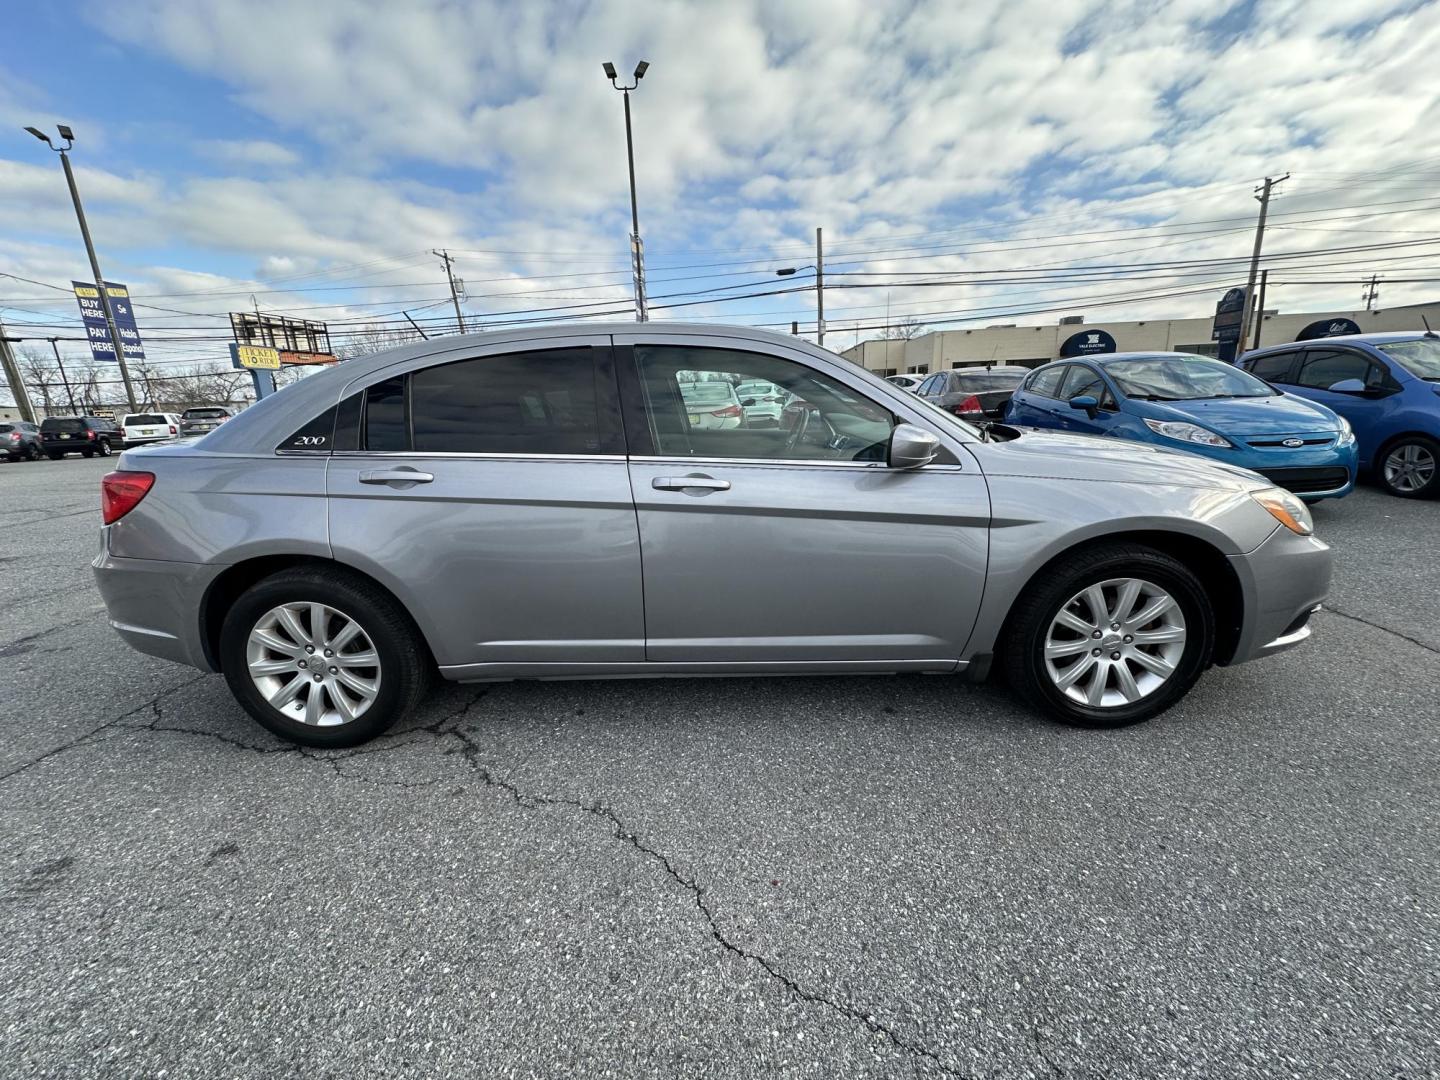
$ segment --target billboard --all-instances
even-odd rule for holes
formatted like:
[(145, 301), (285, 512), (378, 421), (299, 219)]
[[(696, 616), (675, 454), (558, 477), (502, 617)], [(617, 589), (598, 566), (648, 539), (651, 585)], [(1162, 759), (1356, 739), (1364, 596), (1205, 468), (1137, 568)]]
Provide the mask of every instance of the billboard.
[(1217, 304), (1212, 330), (1212, 340), (1218, 343), (1217, 356), (1222, 360), (1231, 363), (1235, 360), (1241, 333), (1248, 290), (1243, 286), (1228, 290)]
[(258, 312), (232, 312), (230, 318), (235, 342), (240, 345), (262, 347), (277, 351), (279, 355), (279, 363), (286, 366), (335, 363), (338, 359), (332, 352), (326, 323)]
[(279, 350), (265, 346), (242, 345), (232, 342), (229, 347), (232, 357), (232, 366), (236, 368), (278, 370), (281, 366), (281, 355)]
[(1296, 336), (1295, 341), (1304, 341), (1342, 335), (1354, 335), (1362, 332), (1358, 324), (1347, 318), (1335, 318), (1333, 319), (1323, 319), (1309, 324)]
[[(96, 361), (116, 362), (115, 350), (109, 331), (99, 290), (95, 284), (72, 280), (72, 287), (81, 311), (93, 357)], [(126, 359), (144, 360), (145, 356), (127, 286), (107, 281), (105, 286)]]

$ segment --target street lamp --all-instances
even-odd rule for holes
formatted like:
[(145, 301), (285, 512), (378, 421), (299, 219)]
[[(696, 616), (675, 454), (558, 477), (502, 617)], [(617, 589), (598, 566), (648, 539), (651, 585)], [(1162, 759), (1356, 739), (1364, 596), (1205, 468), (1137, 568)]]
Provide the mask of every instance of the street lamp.
[(57, 147), (46, 134), (34, 127), (26, 126), (25, 130), (59, 154), (92, 270), (131, 412), (138, 411), (137, 401), (124, 355), (123, 345), (88, 226), (68, 154), (74, 143), (74, 133), (68, 125), (57, 125), (60, 138), (65, 140), (64, 147)]
[(623, 93), (632, 216), (631, 248), (637, 322), (649, 321), (645, 290), (643, 243), (641, 239), (638, 221), (638, 203), (636, 191), (631, 114), (629, 93), (636, 88), (650, 66), (647, 61), (642, 60), (637, 65), (633, 74), (634, 82), (628, 86), (619, 84), (617, 70), (612, 62), (607, 61), (602, 65), (605, 75), (615, 89)]
[(809, 264), (804, 266), (783, 268), (775, 271), (776, 276), (787, 277), (806, 270), (815, 271), (816, 281), (817, 313), (817, 343), (823, 346), (825, 329), (824, 316), (823, 283), (823, 249), (821, 245), (821, 230), (817, 228), (817, 264)]

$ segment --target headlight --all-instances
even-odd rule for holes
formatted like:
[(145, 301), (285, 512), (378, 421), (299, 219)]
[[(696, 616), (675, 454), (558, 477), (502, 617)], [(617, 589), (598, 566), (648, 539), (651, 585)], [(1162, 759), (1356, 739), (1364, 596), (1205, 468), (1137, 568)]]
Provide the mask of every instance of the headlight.
[(1180, 441), (1215, 447), (1229, 448), (1233, 446), (1230, 441), (1207, 429), (1191, 423), (1175, 421), (1159, 421), (1146, 418), (1144, 422), (1153, 431), (1163, 436)]
[(1353, 428), (1345, 417), (1338, 417), (1340, 428), (1340, 432), (1337, 441), (1337, 446), (1347, 446), (1355, 442), (1355, 438)]
[(1278, 521), (1293, 532), (1303, 536), (1313, 535), (1313, 521), (1306, 505), (1298, 498), (1289, 492), (1279, 488), (1271, 487), (1251, 491), (1249, 495)]

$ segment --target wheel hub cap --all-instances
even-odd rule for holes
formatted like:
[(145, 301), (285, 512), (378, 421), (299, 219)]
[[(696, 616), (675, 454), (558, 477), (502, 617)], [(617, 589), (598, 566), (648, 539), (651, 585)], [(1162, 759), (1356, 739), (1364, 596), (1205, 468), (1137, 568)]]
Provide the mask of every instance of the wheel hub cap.
[(1044, 649), (1045, 668), (1056, 687), (1072, 700), (1092, 708), (1113, 708), (1133, 704), (1161, 690), (1176, 670), (1185, 650), (1187, 632), (1183, 613), (1174, 598), (1160, 586), (1139, 578), (1114, 578), (1092, 585), (1073, 596), (1055, 615), (1047, 631)]
[(1436, 471), (1436, 459), (1424, 446), (1410, 444), (1397, 448), (1387, 456), (1384, 467), (1386, 480), (1393, 487), (1401, 491), (1412, 492), (1420, 490), (1430, 483)]
[(302, 602), (279, 605), (264, 614), (254, 625), (247, 641), (247, 666), (252, 682), (269, 704), (291, 720), (313, 726), (336, 726), (352, 722), (364, 714), (377, 699), (381, 678), (380, 661), (372, 640), (357, 621), (335, 608), (320, 603)]

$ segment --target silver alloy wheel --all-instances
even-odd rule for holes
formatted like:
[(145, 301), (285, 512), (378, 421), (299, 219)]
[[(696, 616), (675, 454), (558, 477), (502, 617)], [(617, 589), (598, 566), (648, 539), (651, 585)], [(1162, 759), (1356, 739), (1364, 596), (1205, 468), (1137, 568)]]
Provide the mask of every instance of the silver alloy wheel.
[(1113, 708), (1132, 704), (1158, 691), (1175, 672), (1183, 655), (1187, 638), (1185, 619), (1178, 602), (1160, 586), (1139, 578), (1114, 578), (1091, 585), (1074, 596), (1058, 611), (1047, 632), (1044, 649), (1045, 666), (1056, 687), (1072, 700), (1092, 708)]
[(294, 721), (313, 726), (336, 726), (352, 722), (364, 714), (376, 700), (381, 682), (380, 660), (371, 639), (357, 621), (336, 609), (314, 601), (279, 605), (264, 614), (252, 628), (247, 643), (247, 665), (252, 682), (270, 705)]
[(1437, 467), (1435, 455), (1424, 445), (1417, 443), (1407, 443), (1393, 449), (1387, 456), (1383, 466), (1386, 483), (1397, 490), (1412, 493), (1422, 490), (1433, 480)]

